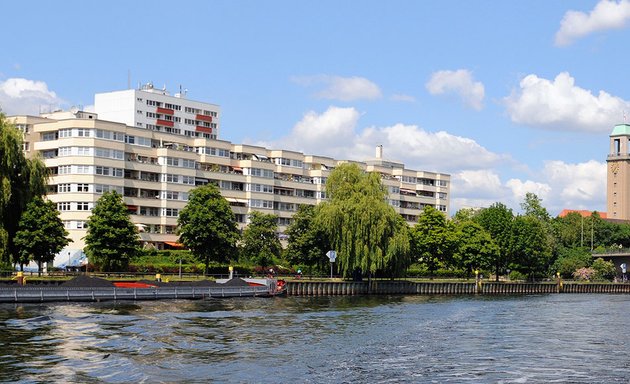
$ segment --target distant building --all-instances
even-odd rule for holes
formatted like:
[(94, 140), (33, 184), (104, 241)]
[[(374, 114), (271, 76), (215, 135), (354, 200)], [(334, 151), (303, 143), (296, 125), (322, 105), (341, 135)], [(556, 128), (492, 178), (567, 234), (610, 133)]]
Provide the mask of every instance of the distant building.
[(617, 124), (610, 135), (610, 146), (609, 153), (607, 157), (607, 211), (609, 219), (630, 220), (630, 148), (629, 144), (630, 136), (630, 124)]
[[(588, 217), (592, 216), (593, 212), (594, 211), (582, 210), (563, 209), (558, 216), (559, 217), (565, 217), (570, 213), (577, 213), (581, 215), (583, 217)], [(602, 219), (606, 219), (607, 217), (607, 212), (595, 211)]]
[[(147, 86), (142, 89), (96, 94), (95, 113), (81, 111), (57, 112), (40, 116), (14, 116), (9, 118), (24, 134), (24, 152), (30, 155), (40, 154), (51, 175), (48, 184), (48, 198), (56, 204), (63, 222), (73, 241), (55, 260), (55, 266), (82, 257), (86, 223), (97, 200), (105, 191), (116, 191), (122, 195), (132, 220), (140, 231), (141, 240), (145, 246), (159, 248), (178, 246), (176, 233), (177, 217), (186, 204), (191, 188), (210, 183), (216, 184), (229, 203), (241, 228), (245, 226), (252, 210), (278, 215), (279, 238), (286, 238), (284, 233), (300, 203), (314, 205), (326, 200), (325, 183), (330, 172), (339, 164), (347, 161), (286, 150), (233, 143), (217, 139), (220, 107), (170, 95)], [(410, 224), (416, 222), (424, 207), (430, 205), (445, 213), (449, 213), (450, 179), (449, 174), (406, 169), (402, 163), (383, 159), (383, 148), (379, 146), (373, 159), (357, 163), (362, 169), (379, 173), (389, 194), (388, 201)]]

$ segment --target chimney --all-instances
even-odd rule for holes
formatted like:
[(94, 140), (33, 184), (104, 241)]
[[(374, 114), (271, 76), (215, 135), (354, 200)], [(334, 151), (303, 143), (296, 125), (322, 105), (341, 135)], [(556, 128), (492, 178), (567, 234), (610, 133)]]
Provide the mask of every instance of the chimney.
[(376, 146), (376, 159), (382, 159), (383, 153), (383, 145), (380, 145)]

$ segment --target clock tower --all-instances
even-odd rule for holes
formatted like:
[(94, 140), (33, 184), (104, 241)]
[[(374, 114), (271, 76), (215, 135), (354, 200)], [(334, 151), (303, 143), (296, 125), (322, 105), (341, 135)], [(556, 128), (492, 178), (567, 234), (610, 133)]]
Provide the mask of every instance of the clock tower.
[(610, 135), (610, 148), (607, 160), (607, 217), (613, 219), (630, 220), (630, 124), (617, 124)]

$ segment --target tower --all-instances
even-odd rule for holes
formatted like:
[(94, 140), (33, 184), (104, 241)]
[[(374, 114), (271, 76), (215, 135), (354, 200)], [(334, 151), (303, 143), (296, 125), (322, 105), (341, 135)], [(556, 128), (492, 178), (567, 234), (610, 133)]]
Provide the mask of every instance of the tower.
[(609, 153), (607, 157), (607, 214), (608, 218), (626, 220), (630, 220), (630, 124), (623, 123), (615, 126), (610, 136), (610, 146)]

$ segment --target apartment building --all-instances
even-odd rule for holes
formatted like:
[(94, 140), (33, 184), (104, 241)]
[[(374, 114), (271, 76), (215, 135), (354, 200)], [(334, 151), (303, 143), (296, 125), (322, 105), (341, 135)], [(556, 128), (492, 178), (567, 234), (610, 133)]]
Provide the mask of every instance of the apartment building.
[[(286, 238), (284, 232), (300, 204), (318, 204), (326, 199), (325, 184), (329, 173), (339, 164), (347, 161), (296, 152), (228, 142), (216, 138), (214, 127), (211, 135), (199, 134), (199, 130), (187, 127), (180, 121), (173, 121), (172, 131), (159, 124), (147, 123), (146, 114), (133, 123), (106, 121), (95, 113), (74, 110), (70, 112), (60, 112), (39, 116), (14, 116), (9, 118), (25, 134), (24, 150), (28, 154), (40, 153), (49, 171), (48, 198), (57, 204), (63, 222), (73, 241), (55, 260), (55, 266), (82, 257), (88, 217), (97, 200), (105, 191), (115, 191), (123, 195), (130, 217), (138, 229), (144, 246), (160, 248), (178, 247), (176, 231), (178, 213), (185, 207), (191, 188), (210, 183), (216, 184), (229, 203), (241, 228), (245, 226), (251, 211), (277, 214), (280, 239)], [(389, 193), (389, 203), (411, 224), (415, 223), (425, 205), (431, 205), (444, 212), (449, 210), (450, 176), (446, 174), (406, 169), (403, 164), (383, 159), (383, 147), (377, 147), (375, 157), (359, 164), (364, 170), (379, 173)], [(138, 90), (127, 100), (140, 110), (139, 99), (151, 99), (157, 94)], [(210, 108), (207, 104), (198, 108), (203, 112), (218, 112), (218, 107)], [(186, 99), (177, 98), (185, 114)], [(166, 99), (160, 98), (162, 106), (150, 105), (156, 109), (165, 107)], [(97, 102), (97, 110), (103, 110)]]
[(186, 99), (185, 91), (181, 91), (172, 96), (165, 88), (160, 89), (154, 88), (153, 83), (148, 83), (136, 89), (132, 89), (95, 94), (94, 110), (101, 120), (113, 121), (123, 123), (129, 126), (193, 137), (202, 137), (214, 139), (219, 138), (219, 117), (220, 109), (217, 105)]

